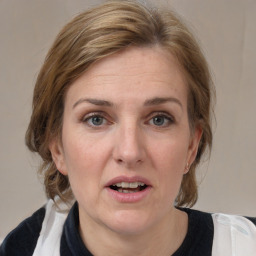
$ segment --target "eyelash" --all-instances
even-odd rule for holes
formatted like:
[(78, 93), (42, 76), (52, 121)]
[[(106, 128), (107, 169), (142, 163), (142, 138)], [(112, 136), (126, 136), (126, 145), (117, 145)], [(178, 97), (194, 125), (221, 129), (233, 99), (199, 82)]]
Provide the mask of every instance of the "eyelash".
[(107, 122), (108, 124), (112, 123), (108, 121), (106, 115), (102, 112), (94, 112), (92, 113), (91, 113), (82, 118), (82, 122), (87, 124), (89, 126), (94, 128), (98, 128), (102, 127), (102, 124), (98, 125), (95, 125), (88, 122), (94, 118), (100, 118), (104, 121), (102, 122)]
[[(82, 118), (82, 122), (87, 124), (89, 126), (95, 128), (100, 128), (105, 125), (107, 124), (111, 124), (112, 122), (109, 121), (104, 112), (92, 112), (94, 113), (90, 113)], [(152, 113), (148, 116), (146, 124), (150, 124), (151, 121), (154, 122), (154, 118), (164, 118), (164, 125), (157, 125), (153, 123), (152, 125), (158, 128), (164, 128), (169, 126), (174, 123), (175, 123), (175, 119), (169, 114), (165, 112), (155, 112), (157, 113)], [(94, 118), (101, 118), (103, 123), (104, 124), (100, 123), (99, 125), (96, 125), (88, 122)]]
[(158, 128), (164, 128), (169, 126), (174, 123), (175, 123), (175, 119), (168, 113), (164, 112), (157, 112), (152, 114), (151, 113), (149, 121), (147, 122), (149, 122), (153, 121), (154, 123), (153, 119), (156, 118), (164, 118), (165, 120), (164, 119), (165, 124), (163, 125), (161, 125), (151, 124), (157, 127)]

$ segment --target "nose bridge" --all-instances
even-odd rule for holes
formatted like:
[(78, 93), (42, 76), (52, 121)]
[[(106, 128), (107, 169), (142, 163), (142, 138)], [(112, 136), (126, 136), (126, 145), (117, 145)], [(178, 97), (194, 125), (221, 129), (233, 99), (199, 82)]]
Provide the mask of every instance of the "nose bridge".
[(139, 126), (135, 120), (128, 119), (120, 123), (118, 128), (116, 142), (114, 151), (115, 153), (115, 159), (120, 163), (130, 166), (143, 161), (144, 155), (144, 149), (142, 137), (141, 130)]

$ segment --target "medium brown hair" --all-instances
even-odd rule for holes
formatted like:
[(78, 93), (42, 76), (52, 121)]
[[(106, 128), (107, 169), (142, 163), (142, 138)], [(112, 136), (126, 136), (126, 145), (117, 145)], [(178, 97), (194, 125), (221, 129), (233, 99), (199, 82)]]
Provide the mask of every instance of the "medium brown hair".
[(198, 44), (184, 23), (171, 11), (160, 11), (155, 8), (149, 8), (135, 1), (107, 1), (107, 2), (82, 13), (76, 17), (61, 30), (47, 56), (38, 76), (35, 86), (33, 100), (33, 111), (26, 135), (26, 144), (31, 151), (39, 153), (43, 161), (38, 172), (43, 173), (46, 193), (48, 197), (53, 199), (58, 195), (64, 202), (69, 202), (73, 197), (68, 178), (60, 173), (56, 168), (49, 149), (49, 144), (52, 139), (61, 136), (65, 94), (70, 85), (88, 69), (95, 62), (105, 57), (131, 46), (147, 47), (157, 45), (173, 54), (179, 62), (185, 75), (188, 87), (188, 112), (190, 127), (192, 131), (196, 125), (200, 124), (203, 132), (196, 158), (192, 164), (188, 173), (184, 175), (179, 193), (176, 200), (177, 206), (194, 205), (198, 196), (195, 170), (206, 148), (211, 148), (212, 141), (211, 120), (211, 99), (213, 91), (211, 84), (211, 79), (207, 64)]

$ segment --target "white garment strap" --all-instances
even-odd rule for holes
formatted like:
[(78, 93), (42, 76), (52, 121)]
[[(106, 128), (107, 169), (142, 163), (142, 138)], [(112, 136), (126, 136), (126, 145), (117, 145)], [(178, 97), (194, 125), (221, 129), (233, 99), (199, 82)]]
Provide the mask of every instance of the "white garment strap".
[(213, 243), (212, 256), (256, 256), (256, 228), (254, 224), (250, 221), (244, 217), (231, 215), (221, 214), (214, 214), (212, 215), (214, 226), (214, 238)]
[(38, 239), (36, 247), (34, 251), (33, 256), (59, 256), (60, 254), (60, 241), (63, 228), (68, 212), (67, 210), (63, 210), (59, 211), (52, 200), (49, 200), (46, 206), (46, 211), (45, 216), (39, 238)]

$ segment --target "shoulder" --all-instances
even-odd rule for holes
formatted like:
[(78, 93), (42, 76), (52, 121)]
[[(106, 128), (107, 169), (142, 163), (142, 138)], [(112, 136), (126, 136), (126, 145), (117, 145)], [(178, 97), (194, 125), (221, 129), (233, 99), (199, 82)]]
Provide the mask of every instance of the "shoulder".
[(256, 247), (256, 218), (247, 218), (242, 216), (217, 213), (212, 214), (214, 224), (214, 234), (213, 251), (213, 255), (227, 255), (231, 255), (231, 252), (239, 256), (242, 255), (252, 256), (255, 255)]
[[(188, 251), (193, 254), (184, 253), (181, 255), (210, 255), (214, 256), (225, 255), (230, 256), (233, 252), (238, 256), (255, 256), (256, 246), (256, 218), (218, 213), (209, 213), (186, 208), (184, 209), (180, 209), (187, 213), (189, 217), (188, 233), (185, 242), (190, 240), (190, 244), (186, 244)], [(199, 250), (201, 254), (197, 254)]]
[(220, 213), (213, 213), (212, 216), (215, 226), (218, 227), (222, 226), (229, 227), (229, 228), (232, 227), (244, 233), (247, 233), (256, 232), (256, 218), (252, 217), (246, 217), (237, 215), (233, 215)]
[(32, 255), (38, 239), (44, 218), (45, 214), (45, 207), (43, 207), (38, 210), (31, 216), (23, 221), (12, 231), (7, 235), (2, 244), (0, 248), (0, 254), (1, 256), (10, 255), (16, 255), (25, 256)]
[(55, 201), (49, 200), (46, 206), (45, 216), (43, 222), (39, 237), (36, 243), (36, 246), (34, 250), (34, 255), (53, 255), (53, 252), (58, 252), (60, 247), (60, 242), (63, 231), (64, 224), (66, 220), (69, 210), (69, 206), (64, 203), (62, 203), (57, 197)]

